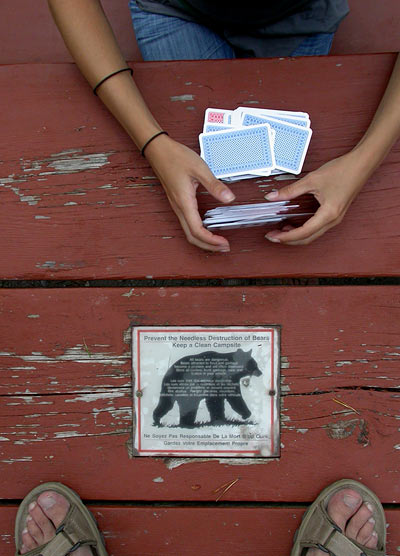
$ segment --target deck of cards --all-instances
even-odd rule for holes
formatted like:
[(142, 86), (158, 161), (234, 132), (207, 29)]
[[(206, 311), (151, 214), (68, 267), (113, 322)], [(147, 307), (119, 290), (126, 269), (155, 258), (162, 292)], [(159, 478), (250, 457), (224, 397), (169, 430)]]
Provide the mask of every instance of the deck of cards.
[(285, 220), (302, 219), (314, 213), (300, 209), (300, 204), (292, 204), (288, 201), (229, 206), (223, 206), (207, 211), (202, 224), (209, 230), (218, 229), (234, 229), (238, 228), (260, 226), (268, 224), (280, 223)]
[(208, 165), (215, 176), (228, 182), (280, 173), (300, 174), (312, 134), (309, 115), (304, 112), (298, 112), (240, 107), (235, 110), (228, 110), (208, 108), (206, 111), (203, 132), (199, 136), (201, 156)]
[[(200, 154), (216, 177), (228, 182), (286, 173), (297, 174), (301, 172), (312, 134), (309, 115), (304, 112), (287, 111), (241, 107), (234, 110), (229, 110), (209, 108), (206, 110), (203, 131), (199, 136)], [(302, 209), (299, 204), (292, 204), (288, 201), (218, 207), (206, 212), (203, 223), (207, 229), (230, 229), (278, 223), (285, 220), (304, 219), (314, 213), (306, 209)]]

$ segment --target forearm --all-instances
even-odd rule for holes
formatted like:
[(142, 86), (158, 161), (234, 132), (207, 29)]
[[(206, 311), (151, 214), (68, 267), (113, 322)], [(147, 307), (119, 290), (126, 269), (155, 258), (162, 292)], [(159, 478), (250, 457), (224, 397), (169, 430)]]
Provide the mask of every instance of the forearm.
[(361, 140), (356, 146), (353, 151), (364, 165), (364, 168), (368, 176), (378, 167), (390, 150), (393, 145), (400, 136), (400, 54), (399, 54), (386, 90), (373, 119), (368, 129)]
[[(49, 7), (66, 45), (81, 71), (88, 81), (92, 88), (103, 78), (113, 72), (127, 66), (99, 0), (48, 0)], [(153, 135), (161, 129), (151, 114), (128, 71), (118, 74), (106, 81), (99, 87), (97, 94), (131, 137), (139, 148)]]

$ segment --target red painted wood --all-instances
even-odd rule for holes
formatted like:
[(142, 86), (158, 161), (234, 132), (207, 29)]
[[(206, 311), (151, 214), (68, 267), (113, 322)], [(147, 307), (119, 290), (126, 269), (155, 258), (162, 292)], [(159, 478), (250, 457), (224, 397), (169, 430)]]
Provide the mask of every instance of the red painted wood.
[[(45, 1), (35, 2), (28, 0), (3, 0), (0, 4), (0, 34), (2, 38), (2, 47), (0, 53), (0, 64), (31, 63), (55, 63), (70, 62), (71, 58), (53, 22)], [(400, 51), (400, 42), (397, 23), (400, 17), (400, 7), (397, 0), (349, 0), (351, 11), (349, 15), (340, 26), (335, 38), (332, 50), (332, 54), (354, 54), (358, 53)], [(127, 0), (102, 0), (102, 4), (109, 18), (124, 55), (129, 60), (139, 60), (141, 57), (134, 37)]]
[[(226, 507), (222, 508), (144, 507), (119, 507), (95, 506), (90, 508), (94, 513), (99, 526), (105, 534), (106, 546), (110, 556), (151, 556), (157, 554), (174, 556), (178, 553), (185, 556), (207, 555), (212, 554), (224, 556), (228, 553), (237, 556), (245, 554), (276, 556), (289, 554), (294, 533), (300, 522), (305, 508), (238, 508)], [(0, 543), (4, 556), (13, 555), (14, 537), (14, 520), (17, 507), (0, 508)], [(400, 510), (386, 510), (386, 517), (388, 524), (387, 554), (396, 554), (400, 541)]]
[[(0, 53), (0, 64), (35, 63), (56, 63), (71, 62), (72, 58), (67, 50), (49, 11), (47, 1), (33, 2), (29, 0), (3, 0), (0, 4), (0, 32), (2, 39), (2, 47)], [(123, 54), (129, 60), (141, 60), (141, 56), (135, 39), (127, 0), (100, 0), (111, 24)]]
[[(2, 234), (0, 249), (0, 278), (50, 278), (65, 279), (157, 277), (192, 277), (399, 275), (400, 190), (397, 186), (400, 157), (398, 144), (354, 203), (341, 225), (308, 247), (288, 247), (272, 244), (264, 239), (265, 229), (260, 228), (227, 232), (233, 246), (230, 254), (209, 254), (187, 244), (179, 225), (152, 171), (124, 133), (93, 95), (74, 67), (66, 65), (0, 67), (0, 103), (9, 108), (2, 115), (2, 127), (7, 130), (8, 140), (3, 149), (0, 181)], [(314, 133), (305, 167), (309, 171), (352, 147), (367, 127), (386, 85), (394, 60), (393, 54), (289, 60), (249, 60), (202, 62), (137, 64), (134, 69), (137, 80), (161, 124), (175, 138), (196, 149), (206, 106), (231, 107), (246, 104), (304, 110), (310, 113)], [(238, 201), (263, 201), (265, 192), (284, 183), (272, 178), (233, 185)], [(203, 192), (199, 194), (200, 212), (216, 204)]]
[[(0, 290), (0, 498), (22, 498), (25, 492), (41, 481), (60, 480), (72, 485), (87, 499), (114, 500), (214, 501), (219, 486), (238, 478), (238, 482), (224, 495), (224, 500), (259, 502), (277, 501), (308, 502), (326, 485), (345, 476), (357, 479), (374, 488), (384, 502), (398, 504), (400, 497), (399, 464), (398, 395), (400, 347), (399, 287), (244, 288), (189, 288)], [(194, 325), (245, 324), (282, 324), (282, 452), (280, 460), (264, 463), (215, 461), (185, 463), (157, 458), (130, 458), (131, 436), (131, 374), (128, 330), (131, 324)], [(334, 402), (334, 397), (357, 409), (358, 415)]]
[(335, 36), (331, 52), (333, 54), (365, 53), (382, 52), (396, 52), (400, 51), (400, 38), (398, 30), (398, 22), (400, 19), (400, 3), (396, 0), (381, 0), (378, 2), (375, 0), (349, 0), (350, 13), (341, 24)]

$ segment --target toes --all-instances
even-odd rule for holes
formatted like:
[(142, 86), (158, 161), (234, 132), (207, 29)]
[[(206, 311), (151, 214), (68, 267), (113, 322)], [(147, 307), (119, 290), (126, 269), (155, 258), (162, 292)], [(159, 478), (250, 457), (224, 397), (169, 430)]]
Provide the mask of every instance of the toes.
[(52, 522), (48, 518), (43, 511), (41, 507), (38, 503), (32, 502), (29, 507), (29, 513), (36, 526), (40, 529), (41, 533), (42, 533), (40, 542), (28, 527), (28, 529), (38, 543), (38, 544), (42, 544), (49, 541), (53, 537), (55, 533), (55, 529)]
[(366, 541), (364, 545), (365, 547), (374, 549), (377, 548), (378, 542), (378, 535), (376, 531), (373, 531), (373, 532), (369, 540)]
[(22, 544), (20, 552), (23, 554), (32, 550), (38, 546), (34, 539), (33, 538), (29, 533), (27, 528), (25, 528), (22, 532)]
[(44, 539), (42, 531), (33, 518), (29, 515), (28, 515), (26, 523), (26, 527), (31, 537), (33, 538), (37, 545), (39, 545), (43, 544)]
[(69, 509), (69, 503), (64, 496), (53, 491), (46, 491), (39, 496), (37, 501), (42, 510), (45, 515), (49, 518), (56, 528), (62, 523), (66, 516)]
[(356, 540), (361, 544), (364, 545), (369, 541), (374, 530), (375, 522), (374, 518), (370, 517), (367, 521), (361, 528), (358, 533)]
[[(329, 515), (334, 522), (344, 531), (346, 527), (346, 524), (349, 520), (355, 514), (362, 503), (362, 498), (356, 491), (349, 489), (342, 489), (334, 494), (329, 501), (327, 509)], [(371, 515), (370, 512), (368, 516), (361, 525), (363, 525)], [(357, 531), (358, 534), (360, 526)]]
[(357, 540), (359, 534), (362, 528), (367, 525), (368, 521), (372, 516), (372, 511), (368, 508), (366, 504), (362, 504), (358, 510), (349, 521), (346, 528), (346, 535), (352, 539)]

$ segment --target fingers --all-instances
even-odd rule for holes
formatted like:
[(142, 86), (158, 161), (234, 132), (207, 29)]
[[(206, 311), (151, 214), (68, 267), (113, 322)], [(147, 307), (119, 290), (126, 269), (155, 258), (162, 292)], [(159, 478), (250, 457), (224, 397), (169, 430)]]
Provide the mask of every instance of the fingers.
[(185, 213), (187, 214), (185, 216), (178, 208), (173, 208), (178, 218), (185, 233), (187, 240), (192, 244), (203, 249), (216, 252), (230, 252), (229, 242), (221, 236), (212, 233), (203, 226), (201, 219), (199, 215)]
[(292, 228), (287, 231), (283, 231), (275, 230), (268, 233), (265, 237), (272, 242), (277, 243), (282, 243), (286, 245), (307, 245), (322, 235), (328, 230), (340, 222), (341, 218), (337, 216), (335, 212), (324, 206), (321, 206), (313, 216), (299, 228)]
[(203, 249), (216, 252), (230, 252), (229, 242), (224, 237), (214, 234), (205, 228), (204, 227), (198, 211), (196, 198), (194, 193), (192, 198), (187, 200), (180, 205), (168, 197), (170, 203), (179, 220), (188, 241), (192, 244)]
[(213, 197), (221, 202), (226, 203), (232, 202), (235, 198), (234, 193), (223, 183), (219, 180), (215, 178), (213, 174), (209, 171), (207, 166), (207, 172), (202, 173), (198, 178), (200, 182), (205, 188)]
[(281, 201), (290, 200), (295, 198), (306, 193), (310, 193), (312, 188), (311, 181), (307, 176), (297, 181), (296, 181), (284, 187), (279, 190), (274, 190), (267, 194), (265, 198), (270, 201)]

